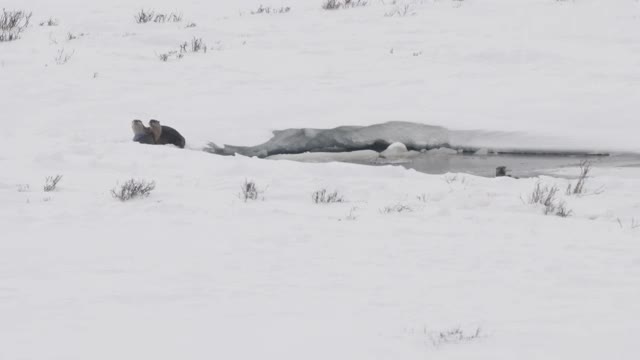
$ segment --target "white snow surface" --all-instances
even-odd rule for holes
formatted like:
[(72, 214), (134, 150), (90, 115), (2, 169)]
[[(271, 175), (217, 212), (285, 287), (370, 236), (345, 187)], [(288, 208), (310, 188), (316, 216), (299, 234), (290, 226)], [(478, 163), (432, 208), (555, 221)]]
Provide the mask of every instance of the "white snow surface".
[(381, 152), (381, 155), (386, 157), (387, 156), (396, 156), (405, 154), (408, 152), (407, 148), (404, 144), (404, 143), (399, 142), (395, 142), (390, 145), (385, 151)]
[[(640, 168), (595, 168), (584, 196), (567, 196), (564, 192), (578, 168), (558, 169), (557, 176), (523, 179), (478, 177), (462, 174), (428, 175), (393, 166), (371, 167), (340, 163), (313, 164), (218, 156), (199, 151), (208, 141), (231, 144), (259, 144), (269, 139), (273, 130), (293, 128), (328, 128), (405, 121), (461, 130), (516, 132), (539, 146), (543, 138), (562, 137), (571, 146), (639, 152), (640, 3), (630, 0), (582, 1), (525, 0), (407, 1), (392, 5), (374, 1), (366, 7), (327, 12), (316, 1), (156, 1), (4, 0), (1, 7), (32, 10), (32, 25), (19, 40), (0, 44), (0, 359), (524, 359), (636, 359), (640, 309)], [(130, 120), (155, 118), (181, 131), (189, 149), (133, 144)], [(573, 213), (571, 217), (546, 216), (526, 200), (537, 182), (560, 187), (559, 197)], [(121, 203), (111, 197), (110, 189), (132, 177), (157, 182), (150, 197)], [(162, 63), (157, 56), (196, 36), (208, 43), (208, 52)], [(132, 18), (140, 8), (183, 12), (184, 22), (139, 25)], [(323, 188), (343, 194), (345, 203), (313, 204), (310, 194)], [(237, 196), (244, 179), (253, 179), (262, 191), (259, 200), (244, 202)], [(260, 6), (291, 6), (289, 14), (249, 14)], [(42, 192), (45, 176), (64, 175), (55, 192)], [(401, 4), (410, 4), (410, 16), (383, 16)], [(475, 338), (458, 342), (442, 334), (458, 329)], [(61, 49), (74, 55), (61, 66), (54, 60)], [(37, 26), (51, 17), (59, 19), (58, 27)]]

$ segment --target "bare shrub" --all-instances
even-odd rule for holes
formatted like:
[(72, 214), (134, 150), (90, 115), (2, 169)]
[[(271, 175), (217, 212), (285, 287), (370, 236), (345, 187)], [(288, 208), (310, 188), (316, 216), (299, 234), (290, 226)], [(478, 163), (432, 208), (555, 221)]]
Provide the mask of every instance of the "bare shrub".
[(396, 16), (399, 17), (403, 17), (413, 15), (416, 13), (412, 11), (411, 8), (410, 4), (405, 4), (403, 5), (399, 5), (397, 6), (392, 10), (384, 14), (385, 17), (392, 17)]
[(241, 187), (241, 191), (239, 194), (239, 198), (246, 202), (250, 200), (258, 200), (264, 192), (264, 190), (259, 189), (254, 181), (245, 179)]
[(75, 54), (75, 50), (71, 52), (67, 52), (64, 48), (60, 49), (59, 49), (57, 54), (55, 58), (54, 59), (55, 63), (59, 65), (63, 65), (67, 63), (73, 56)]
[(14, 11), (16, 10), (8, 11), (4, 9), (0, 15), (0, 42), (6, 42), (19, 39), (21, 34), (24, 32), (29, 25), (32, 14), (31, 12), (21, 11)]
[(344, 197), (337, 192), (338, 191), (329, 192), (325, 189), (321, 189), (316, 191), (312, 195), (312, 201), (317, 204), (341, 203), (344, 202)]
[(167, 15), (163, 14), (158, 14), (153, 18), (153, 22), (158, 23), (163, 23), (167, 22)]
[(543, 213), (546, 215), (554, 215), (562, 217), (568, 217), (573, 213), (571, 210), (567, 209), (564, 201), (558, 201), (557, 196), (560, 189), (556, 186), (544, 186), (538, 181), (528, 198), (528, 203), (532, 205), (543, 205)]
[(151, 10), (147, 10), (141, 9), (141, 10), (133, 16), (137, 24), (147, 23), (152, 21), (155, 15), (155, 11)]
[(188, 24), (184, 27), (189, 28), (193, 28), (197, 26), (197, 24), (193, 22), (192, 22)]
[(168, 51), (170, 52), (158, 54), (158, 57), (161, 61), (166, 62), (170, 60), (172, 58), (180, 59), (184, 57), (184, 54), (182, 53), (178, 53), (178, 51)]
[(368, 1), (364, 0), (324, 0), (326, 1), (322, 4), (322, 8), (326, 10), (333, 10), (350, 8), (361, 7), (368, 5)]
[(28, 192), (30, 191), (30, 187), (29, 184), (18, 184), (17, 187), (17, 191), (20, 192)]
[(157, 55), (161, 61), (166, 62), (173, 58), (176, 59), (180, 59), (184, 57), (188, 53), (196, 53), (200, 52), (207, 53), (207, 46), (201, 38), (194, 37), (190, 42), (186, 41), (178, 45), (179, 50), (174, 50), (164, 53), (162, 53)]
[[(629, 221), (628, 229), (634, 230), (640, 228), (640, 222), (635, 219), (636, 218), (631, 218)], [(624, 221), (619, 218), (617, 218), (617, 221), (621, 229), (624, 229), (625, 227)]]
[(180, 53), (184, 53), (188, 52), (188, 49), (189, 43), (185, 41), (186, 42), (181, 43), (179, 47), (180, 49)]
[(343, 220), (349, 221), (353, 221), (357, 220), (357, 216), (356, 212), (358, 209), (358, 207), (351, 207), (348, 214), (342, 219), (339, 219), (339, 221)]
[(149, 182), (142, 180), (130, 179), (121, 185), (114, 188), (111, 191), (112, 196), (117, 199), (124, 202), (132, 199), (148, 197), (155, 188), (155, 182)]
[(134, 19), (136, 23), (141, 24), (152, 22), (159, 23), (165, 23), (169, 22), (174, 23), (183, 21), (183, 14), (174, 12), (168, 13), (157, 13), (153, 10), (148, 10), (142, 9), (134, 15)]
[(413, 212), (414, 210), (409, 205), (399, 203), (394, 205), (386, 206), (379, 211), (383, 214), (400, 213), (409, 212)]
[(205, 43), (203, 42), (202, 38), (198, 38), (194, 37), (191, 41), (190, 46), (190, 51), (196, 53), (201, 51), (205, 53), (207, 52), (207, 47)]
[(566, 193), (568, 195), (580, 195), (585, 193), (585, 187), (586, 181), (591, 171), (592, 165), (590, 161), (584, 160), (579, 164), (580, 172), (576, 184), (572, 186), (570, 182), (567, 188)]
[(425, 203), (429, 201), (429, 195), (425, 193), (419, 194), (421, 195), (416, 196), (417, 200), (421, 201), (421, 202)]
[(430, 335), (431, 342), (434, 346), (438, 346), (446, 344), (456, 344), (468, 342), (475, 340), (481, 337), (481, 328), (479, 327), (472, 331), (466, 331), (458, 327), (456, 328), (435, 332)]
[(338, 0), (326, 0), (322, 6), (323, 9), (328, 10), (336, 10), (340, 8), (341, 6), (341, 2)]
[(291, 9), (289, 6), (277, 8), (278, 7), (265, 7), (261, 4), (255, 11), (251, 11), (252, 16), (253, 15), (260, 14), (279, 14), (288, 13)]
[(566, 208), (566, 203), (563, 201), (562, 201), (558, 203), (555, 210), (555, 215), (561, 217), (567, 217), (571, 215), (572, 215), (573, 211)]
[(87, 34), (84, 33), (74, 34), (70, 32), (68, 32), (67, 37), (67, 41), (70, 41), (78, 39), (79, 37), (83, 37)]
[(541, 204), (546, 207), (555, 202), (555, 198), (559, 189), (555, 185), (551, 187), (547, 186), (542, 186), (541, 182), (537, 182), (533, 190), (529, 196), (528, 200), (529, 204)]
[(167, 21), (170, 22), (181, 22), (183, 19), (183, 15), (181, 14), (176, 13), (172, 13), (167, 17)]
[(54, 176), (50, 176), (46, 177), (44, 187), (43, 185), (43, 190), (46, 192), (50, 192), (55, 190), (57, 186), (57, 184), (61, 181), (62, 177), (62, 175), (58, 175)]
[(50, 26), (48, 27), (54, 26), (58, 26), (59, 24), (59, 20), (54, 18), (50, 18), (46, 21), (41, 22), (40, 21), (39, 26)]
[(449, 174), (444, 177), (444, 181), (448, 184), (452, 184), (458, 182), (459, 182), (464, 185), (466, 181), (466, 177), (462, 176), (455, 175), (451, 174)]
[(173, 22), (171, 23), (181, 22), (183, 18), (182, 14), (174, 13), (171, 13), (167, 14), (158, 14), (154, 17), (153, 21), (156, 23), (160, 23)]

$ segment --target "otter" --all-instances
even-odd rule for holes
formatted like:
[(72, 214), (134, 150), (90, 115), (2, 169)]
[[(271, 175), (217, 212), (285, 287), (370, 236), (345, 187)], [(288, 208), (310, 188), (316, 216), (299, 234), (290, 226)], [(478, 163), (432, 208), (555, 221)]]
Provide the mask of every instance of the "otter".
[(184, 148), (186, 143), (185, 138), (176, 130), (170, 127), (161, 125), (159, 121), (153, 119), (149, 121), (149, 127), (154, 139), (155, 143), (161, 145), (168, 144), (172, 144), (180, 148)]
[(144, 144), (154, 144), (156, 143), (152, 132), (150, 128), (144, 126), (141, 120), (136, 119), (132, 121), (132, 128), (134, 135), (133, 141)]

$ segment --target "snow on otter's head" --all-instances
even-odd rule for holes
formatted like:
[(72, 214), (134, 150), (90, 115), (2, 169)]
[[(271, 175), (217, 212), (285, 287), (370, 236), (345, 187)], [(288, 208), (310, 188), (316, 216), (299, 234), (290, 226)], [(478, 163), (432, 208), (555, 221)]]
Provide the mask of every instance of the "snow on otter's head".
[(149, 122), (149, 126), (155, 140), (156, 142), (160, 138), (162, 131), (162, 127), (159, 121), (152, 118)]

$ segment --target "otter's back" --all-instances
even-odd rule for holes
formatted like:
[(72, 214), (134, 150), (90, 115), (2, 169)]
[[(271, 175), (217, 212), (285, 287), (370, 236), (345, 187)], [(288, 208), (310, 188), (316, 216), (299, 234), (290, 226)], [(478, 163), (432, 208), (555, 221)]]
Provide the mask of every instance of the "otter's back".
[(159, 138), (156, 144), (172, 144), (181, 148), (184, 148), (186, 144), (184, 137), (176, 130), (168, 126), (162, 126), (162, 130)]

